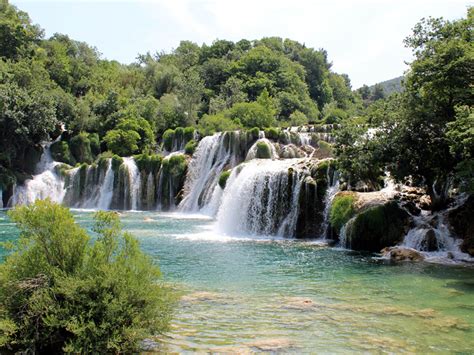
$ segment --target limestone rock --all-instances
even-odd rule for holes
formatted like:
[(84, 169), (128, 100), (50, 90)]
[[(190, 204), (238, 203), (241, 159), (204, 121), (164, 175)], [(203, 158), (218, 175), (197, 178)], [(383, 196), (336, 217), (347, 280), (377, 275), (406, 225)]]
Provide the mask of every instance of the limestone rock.
[(424, 256), (420, 253), (414, 249), (401, 247), (388, 247), (390, 248), (385, 248), (381, 251), (384, 256), (389, 258), (393, 261), (424, 261)]

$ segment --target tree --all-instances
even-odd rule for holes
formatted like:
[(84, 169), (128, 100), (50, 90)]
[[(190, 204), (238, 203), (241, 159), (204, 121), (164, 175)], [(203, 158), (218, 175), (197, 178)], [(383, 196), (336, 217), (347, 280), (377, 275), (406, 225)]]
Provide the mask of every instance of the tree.
[(137, 240), (127, 233), (122, 233), (118, 215), (112, 212), (96, 212), (94, 229), (97, 236), (93, 245), (86, 232), (75, 221), (68, 209), (46, 200), (40, 201), (31, 206), (18, 207), (8, 213), (21, 231), (20, 240), (0, 268), (0, 310), (2, 317), (0, 324), (0, 348), (4, 351), (32, 353), (57, 353), (61, 352), (84, 353), (106, 353), (133, 352), (138, 349), (139, 341), (147, 336), (165, 331), (168, 327), (172, 312), (173, 296), (168, 288), (159, 283), (160, 271), (140, 249)]

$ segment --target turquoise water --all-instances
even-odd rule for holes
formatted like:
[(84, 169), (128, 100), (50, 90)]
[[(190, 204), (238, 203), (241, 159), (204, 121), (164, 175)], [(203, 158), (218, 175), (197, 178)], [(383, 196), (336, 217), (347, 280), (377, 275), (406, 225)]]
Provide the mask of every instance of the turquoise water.
[[(175, 316), (171, 332), (155, 340), (161, 342), (161, 351), (222, 351), (239, 352), (258, 351), (307, 352), (444, 352), (471, 353), (474, 348), (474, 267), (438, 265), (426, 263), (389, 265), (373, 259), (371, 255), (363, 254), (321, 246), (317, 243), (285, 240), (233, 238), (218, 235), (213, 232), (213, 221), (199, 217), (143, 212), (123, 212), (122, 217), (123, 226), (138, 238), (144, 251), (158, 262), (166, 280), (175, 285), (183, 295)], [(15, 226), (9, 222), (4, 212), (0, 212), (0, 241), (13, 240), (18, 236)], [(74, 211), (77, 221), (87, 228), (91, 227), (91, 212)]]

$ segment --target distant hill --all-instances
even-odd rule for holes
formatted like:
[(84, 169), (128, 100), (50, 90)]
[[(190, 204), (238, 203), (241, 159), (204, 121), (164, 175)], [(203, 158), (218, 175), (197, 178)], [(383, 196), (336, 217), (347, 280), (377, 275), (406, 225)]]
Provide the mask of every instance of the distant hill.
[(387, 96), (393, 93), (398, 92), (403, 92), (402, 81), (404, 78), (404, 76), (400, 76), (398, 77), (375, 84), (369, 87), (371, 91), (371, 93), (376, 85), (380, 85), (382, 86), (384, 90), (384, 94)]

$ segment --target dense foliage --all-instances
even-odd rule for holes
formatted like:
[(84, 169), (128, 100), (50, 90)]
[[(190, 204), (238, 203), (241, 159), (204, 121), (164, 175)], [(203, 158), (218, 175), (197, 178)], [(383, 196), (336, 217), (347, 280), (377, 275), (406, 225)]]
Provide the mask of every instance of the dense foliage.
[(69, 210), (46, 200), (27, 207), (18, 207), (9, 213), (12, 220), (16, 222), (21, 232), (20, 240), (12, 253), (0, 267), (0, 349), (28, 353), (57, 353), (61, 352), (86, 353), (114, 353), (136, 350), (140, 340), (147, 336), (166, 330), (170, 320), (173, 302), (172, 292), (157, 282), (160, 275), (159, 268), (151, 264), (151, 260), (141, 252), (137, 240), (127, 233), (122, 233), (117, 215), (112, 212), (97, 212), (95, 216), (95, 241), (92, 245), (86, 231), (77, 225)]

